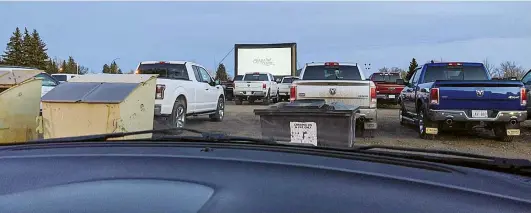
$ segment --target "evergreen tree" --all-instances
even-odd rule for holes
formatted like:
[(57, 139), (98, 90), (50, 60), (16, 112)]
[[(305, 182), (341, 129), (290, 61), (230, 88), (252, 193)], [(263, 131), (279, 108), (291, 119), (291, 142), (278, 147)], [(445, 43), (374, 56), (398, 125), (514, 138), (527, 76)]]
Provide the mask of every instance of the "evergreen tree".
[(59, 72), (62, 73), (68, 73), (64, 71), (68, 70), (67, 69), (67, 64), (65, 60), (63, 60), (60, 65)]
[(3, 56), (3, 63), (9, 65), (13, 65), (17, 66), (23, 65), (24, 57), (22, 42), (23, 43), (22, 35), (19, 28), (17, 27), (15, 31), (11, 37), (10, 38)]
[(46, 67), (46, 62), (49, 58), (47, 51), (46, 45), (42, 40), (40, 37), (39, 33), (34, 29), (31, 35), (31, 47), (32, 47), (31, 51), (33, 52), (32, 59), (32, 66), (41, 69), (45, 69)]
[(226, 81), (228, 80), (228, 75), (226, 71), (226, 69), (224, 65), (225, 64), (220, 63), (217, 69), (215, 77), (215, 80)]
[(110, 73), (110, 69), (109, 65), (105, 64), (104, 64), (103, 68), (102, 73)]
[(23, 59), (21, 63), (22, 66), (25, 66), (32, 67), (35, 57), (34, 58), (35, 53), (33, 50), (32, 46), (34, 42), (33, 43), (32, 38), (27, 29), (28, 28), (24, 28), (24, 34), (22, 42), (22, 49)]
[(413, 75), (415, 70), (418, 66), (418, 65), (415, 58), (413, 58), (408, 69), (408, 71), (405, 78), (405, 81), (409, 81), (412, 76)]
[(50, 59), (47, 63), (46, 72), (50, 74), (59, 73), (59, 65), (57, 61), (57, 59), (53, 59), (53, 60)]
[(69, 56), (69, 57), (64, 67), (63, 72), (63, 73), (76, 74), (78, 73), (78, 66), (76, 62), (75, 61), (72, 56)]

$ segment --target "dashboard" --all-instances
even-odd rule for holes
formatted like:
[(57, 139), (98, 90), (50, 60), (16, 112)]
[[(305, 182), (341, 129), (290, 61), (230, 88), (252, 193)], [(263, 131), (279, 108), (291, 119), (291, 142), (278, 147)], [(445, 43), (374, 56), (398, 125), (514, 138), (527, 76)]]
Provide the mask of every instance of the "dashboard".
[(131, 143), (114, 142), (103, 145), (44, 145), (21, 147), (0, 147), (0, 212), (18, 213), (35, 212), (43, 213), (112, 212), (136, 213), (157, 212), (215, 212), (220, 213), (257, 212), (335, 212), (482, 212), (529, 212), (531, 208), (531, 179), (498, 173), (433, 163), (414, 162), (409, 160), (388, 159), (388, 163), (370, 160), (370, 156), (339, 157), (327, 155), (323, 152), (302, 152), (297, 149), (254, 145), (233, 145), (190, 143), (179, 145), (143, 145), (139, 142)]

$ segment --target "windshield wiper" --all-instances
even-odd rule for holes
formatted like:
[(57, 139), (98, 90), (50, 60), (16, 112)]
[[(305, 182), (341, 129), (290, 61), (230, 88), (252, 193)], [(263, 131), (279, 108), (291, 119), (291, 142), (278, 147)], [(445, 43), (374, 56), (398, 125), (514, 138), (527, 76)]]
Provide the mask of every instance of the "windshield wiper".
[[(249, 137), (231, 136), (223, 133), (215, 132), (205, 132), (193, 129), (185, 128), (167, 128), (169, 129), (148, 130), (128, 132), (101, 134), (82, 136), (65, 137), (61, 138), (55, 138), (34, 140), (23, 143), (4, 144), (2, 145), (31, 144), (39, 143), (82, 142), (91, 142), (106, 141), (110, 139), (119, 138), (126, 136), (147, 134), (151, 133), (154, 135), (150, 138), (133, 139), (136, 140), (167, 141), (175, 140), (192, 141), (219, 142), (235, 142), (239, 141), (248, 142), (252, 142), (262, 144), (276, 144), (277, 142), (272, 139), (262, 139)], [(198, 134), (201, 136), (181, 136), (185, 132), (189, 132)]]
[(360, 146), (353, 148), (354, 151), (366, 153), (379, 154), (416, 160), (440, 163), (466, 167), (482, 169), (528, 176), (531, 176), (531, 161), (524, 159), (515, 159), (499, 157), (495, 157), (475, 154), (451, 151), (443, 150), (433, 150), (416, 148), (396, 147), (392, 146), (371, 145), (367, 146)]

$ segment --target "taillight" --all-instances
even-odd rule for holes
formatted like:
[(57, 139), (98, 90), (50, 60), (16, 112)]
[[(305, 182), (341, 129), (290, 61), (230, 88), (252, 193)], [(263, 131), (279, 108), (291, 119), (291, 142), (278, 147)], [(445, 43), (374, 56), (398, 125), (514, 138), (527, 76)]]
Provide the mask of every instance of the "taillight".
[(526, 106), (527, 104), (527, 99), (526, 88), (521, 88), (520, 96), (521, 104), (522, 106)]
[(266, 83), (263, 83), (262, 86), (263, 89), (266, 89)]
[(439, 104), (439, 88), (431, 88), (430, 93), (430, 104)]
[(297, 94), (296, 95), (297, 90), (295, 85), (291, 85), (290, 88), (290, 102), (292, 102), (296, 100)]
[(156, 87), (156, 97), (154, 98), (159, 99), (164, 99), (164, 97), (165, 85), (159, 84), (157, 84)]
[(375, 86), (371, 86), (370, 89), (370, 107), (376, 107), (377, 99), (376, 87)]

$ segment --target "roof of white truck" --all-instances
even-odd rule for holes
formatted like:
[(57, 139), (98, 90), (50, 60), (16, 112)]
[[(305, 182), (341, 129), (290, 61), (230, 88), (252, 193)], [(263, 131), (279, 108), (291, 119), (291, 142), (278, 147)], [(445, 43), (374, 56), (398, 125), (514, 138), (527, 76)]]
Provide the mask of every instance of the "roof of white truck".
[(144, 64), (155, 64), (163, 62), (163, 63), (174, 64), (179, 64), (192, 63), (194, 62), (186, 61), (144, 61), (139, 63)]
[(269, 74), (271, 73), (265, 72), (246, 72), (245, 75), (250, 74)]
[[(330, 63), (328, 62), (313, 62), (309, 63), (306, 63), (307, 66), (321, 66), (326, 64), (324, 63)], [(332, 62), (334, 63), (338, 63), (339, 65), (352, 66), (360, 66), (356, 63), (348, 62)]]

